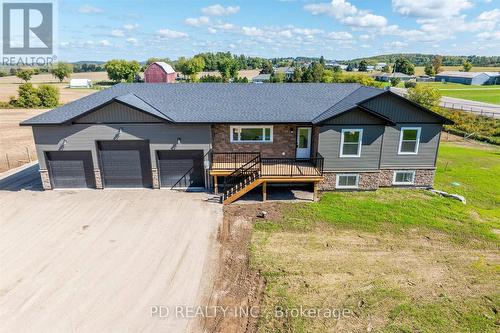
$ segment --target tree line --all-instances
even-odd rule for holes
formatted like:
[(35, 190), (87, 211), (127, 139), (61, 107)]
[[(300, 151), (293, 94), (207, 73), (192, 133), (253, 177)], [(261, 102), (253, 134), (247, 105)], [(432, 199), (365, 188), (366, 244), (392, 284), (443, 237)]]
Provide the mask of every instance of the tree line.
[(362, 60), (366, 61), (370, 64), (375, 64), (380, 62), (393, 63), (399, 58), (403, 57), (407, 59), (416, 66), (425, 66), (433, 61), (433, 59), (437, 56), (441, 57), (443, 66), (462, 66), (465, 61), (470, 62), (473, 66), (486, 67), (500, 66), (500, 56), (478, 56), (474, 55), (470, 56), (455, 56), (447, 55), (425, 54), (390, 54), (386, 55), (381, 55), (370, 57), (354, 59), (347, 62), (352, 63), (358, 63)]

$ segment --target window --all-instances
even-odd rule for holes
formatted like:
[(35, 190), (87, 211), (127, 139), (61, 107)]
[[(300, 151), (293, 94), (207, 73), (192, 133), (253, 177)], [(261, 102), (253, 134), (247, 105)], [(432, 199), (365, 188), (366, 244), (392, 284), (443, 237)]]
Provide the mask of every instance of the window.
[(336, 184), (336, 188), (343, 189), (353, 189), (358, 188), (359, 176), (359, 174), (337, 174)]
[(393, 184), (396, 185), (410, 185), (414, 184), (415, 176), (415, 171), (395, 171), (394, 173)]
[(230, 139), (231, 142), (273, 142), (273, 130), (272, 126), (231, 126), (230, 129), (231, 136)]
[(342, 131), (341, 142), (340, 157), (360, 157), (361, 151), (362, 138), (363, 130), (361, 129), (343, 129)]
[(417, 154), (419, 145), (420, 135), (421, 128), (417, 127), (402, 127), (400, 136), (399, 149), (398, 154)]

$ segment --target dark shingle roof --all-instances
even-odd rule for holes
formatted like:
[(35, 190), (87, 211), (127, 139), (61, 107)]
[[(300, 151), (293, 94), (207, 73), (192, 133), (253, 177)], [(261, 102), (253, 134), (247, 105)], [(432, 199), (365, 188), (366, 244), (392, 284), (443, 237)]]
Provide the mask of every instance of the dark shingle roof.
[(25, 121), (21, 125), (64, 124), (86, 113), (114, 100), (133, 106), (160, 118), (177, 123), (288, 123), (292, 122), (303, 123), (317, 122), (346, 111), (358, 102), (384, 92), (380, 89), (365, 87), (358, 84), (326, 84), (316, 83), (268, 84), (264, 85), (248, 84), (196, 83), (191, 84), (138, 83), (134, 84), (120, 84), (85, 97)]

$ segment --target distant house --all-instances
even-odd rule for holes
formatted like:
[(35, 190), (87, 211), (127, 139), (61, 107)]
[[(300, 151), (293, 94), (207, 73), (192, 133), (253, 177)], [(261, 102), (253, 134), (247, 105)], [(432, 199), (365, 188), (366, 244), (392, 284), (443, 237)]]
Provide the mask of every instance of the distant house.
[(413, 79), (415, 79), (415, 76), (406, 75), (406, 74), (398, 72), (394, 72), (396, 73), (381, 73), (377, 74), (374, 76), (376, 81), (385, 82), (389, 82), (393, 78), (398, 78), (402, 81), (407, 81)]
[(384, 62), (380, 62), (375, 65), (375, 70), (380, 70), (387, 66), (387, 63)]
[(292, 79), (295, 69), (294, 67), (278, 67), (274, 69), (275, 74), (276, 73), (282, 73), (285, 75), (285, 79), (288, 80)]
[(271, 74), (260, 74), (252, 78), (252, 82), (255, 83), (266, 83), (270, 82)]
[(154, 62), (147, 67), (144, 73), (144, 79), (146, 83), (170, 83), (175, 82), (177, 74), (171, 65), (164, 62)]
[(90, 88), (92, 85), (92, 81), (89, 79), (71, 79), (69, 85), (70, 88)]
[(435, 81), (440, 82), (444, 82), (457, 83), (469, 85), (489, 85), (500, 84), (500, 72), (471, 72), (449, 71), (445, 71), (440, 73), (435, 76)]
[(368, 73), (369, 72), (374, 71), (375, 67), (376, 66), (368, 65), (367, 68)]

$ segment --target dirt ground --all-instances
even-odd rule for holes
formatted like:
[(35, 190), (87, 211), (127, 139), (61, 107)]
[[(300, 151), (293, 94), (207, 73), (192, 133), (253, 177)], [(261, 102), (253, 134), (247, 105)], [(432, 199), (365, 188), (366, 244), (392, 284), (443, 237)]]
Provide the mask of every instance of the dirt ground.
[[(400, 234), (386, 233), (371, 233), (352, 230), (336, 230), (320, 224), (314, 230), (305, 232), (280, 232), (276, 233), (252, 232), (252, 225), (257, 221), (265, 221), (255, 216), (264, 209), (268, 214), (265, 218), (276, 222), (282, 219), (282, 206), (278, 203), (260, 204), (234, 204), (225, 207), (223, 232), (219, 234), (222, 240), (221, 257), (222, 262), (211, 298), (211, 305), (255, 307), (260, 316), (266, 319), (259, 322), (250, 316), (231, 316), (205, 320), (204, 328), (209, 332), (273, 332), (290, 326), (280, 318), (273, 318), (273, 311), (276, 306), (286, 306), (291, 304), (272, 303), (283, 298), (279, 290), (286, 289), (288, 297), (297, 297), (302, 303), (293, 305), (313, 308), (324, 307), (348, 310), (346, 317), (338, 320), (319, 320), (304, 323), (310, 332), (377, 332), (387, 325), (387, 318), (394, 320), (393, 324), (402, 324), (406, 319), (404, 313), (396, 317), (391, 317), (390, 311), (400, 305), (403, 310), (413, 311), (414, 304), (439, 304), (453, 301), (453, 305), (466, 306), (476, 305), (494, 317), (498, 311), (494, 296), (498, 291), (496, 282), (490, 279), (500, 260), (496, 247), (476, 249), (473, 245), (465, 246), (452, 242), (445, 234), (429, 231), (423, 234), (412, 230)], [(272, 273), (273, 279), (270, 283), (260, 272), (260, 268)], [(467, 311), (462, 308), (455, 310), (451, 306), (449, 311)]]
[(0, 191), (0, 332), (200, 332), (197, 319), (190, 316), (188, 310), (206, 303), (207, 291), (212, 286), (218, 251), (217, 232), (222, 222), (222, 206), (207, 201), (205, 193), (182, 193), (165, 190), (108, 190)]
[[(41, 74), (33, 76), (30, 82), (36, 86), (38, 84), (50, 84), (59, 87), (60, 91), (60, 103), (67, 103), (96, 92), (96, 89), (69, 89), (68, 84), (69, 80), (65, 80), (63, 83), (59, 83), (59, 80), (55, 78), (50, 74)], [(15, 76), (7, 76), (5, 77), (0, 77), (0, 101), (9, 101), (10, 96), (17, 96), (18, 86), (24, 82)], [(80, 79), (90, 79), (94, 82), (105, 80), (109, 80), (106, 72), (89, 72), (87, 73), (73, 73), (71, 78)]]

